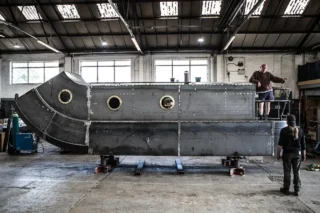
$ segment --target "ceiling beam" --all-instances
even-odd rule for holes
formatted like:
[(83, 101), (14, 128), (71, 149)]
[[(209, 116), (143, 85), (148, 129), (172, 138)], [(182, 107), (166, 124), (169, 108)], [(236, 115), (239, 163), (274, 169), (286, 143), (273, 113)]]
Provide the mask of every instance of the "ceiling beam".
[[(62, 40), (63, 38), (64, 37), (77, 37), (104, 36), (130, 36), (130, 34), (128, 33), (113, 33), (107, 32), (109, 33), (84, 33), (66, 34), (52, 35), (49, 37), (58, 37), (60, 36)], [(142, 36), (146, 36), (167, 35), (200, 35), (200, 32), (155, 32), (157, 33), (152, 32), (148, 33), (147, 32), (145, 33), (141, 33)], [(263, 33), (256, 31), (244, 32), (246, 31), (240, 31), (236, 34), (288, 34), (302, 34), (306, 32), (304, 31), (291, 31), (287, 32), (281, 31), (276, 31)], [(7, 39), (18, 39), (29, 38), (29, 36), (14, 36), (8, 37), (8, 36), (3, 38), (1, 37), (0, 36), (0, 40)], [(204, 35), (222, 35), (222, 33), (218, 32), (203, 32), (202, 30), (201, 34)], [(37, 35), (36, 34), (37, 38), (44, 38), (47, 36), (45, 35)], [(314, 31), (311, 33), (320, 33), (320, 31)]]
[[(49, 18), (47, 22), (49, 23), (55, 34), (57, 34), (57, 36), (59, 39), (62, 45), (65, 50), (68, 50), (60, 35), (58, 33), (55, 27)], [(44, 9), (40, 4), (39, 6), (43, 14), (47, 19), (48, 17)], [(36, 1), (39, 5), (39, 1), (37, 0)], [(45, 32), (45, 29), (42, 30)]]
[[(165, 20), (176, 20), (181, 19), (179, 20), (205, 19), (221, 19), (221, 17), (219, 16), (180, 16), (176, 17), (169, 17), (171, 18), (165, 17), (167, 18), (161, 17), (138, 17), (136, 18), (140, 21), (142, 20), (146, 21)], [(110, 19), (90, 18), (85, 19), (81, 19), (58, 20), (51, 20), (51, 23), (70, 23), (89, 22), (96, 22), (115, 21), (119, 21), (119, 19)], [(279, 15), (273, 16), (269, 15), (265, 15), (257, 17), (251, 17), (251, 19), (266, 19), (281, 18), (285, 19), (300, 18), (315, 18), (319, 16), (315, 14), (316, 15), (305, 15), (293, 17), (286, 17)], [(33, 24), (37, 24), (41, 22), (37, 20), (19, 20), (18, 22), (22, 24), (22, 23)], [(129, 21), (134, 21), (137, 19), (134, 17), (130, 17), (126, 20)], [(47, 20), (42, 20), (42, 22), (50, 22)]]
[[(89, 2), (85, 2), (82, 0), (63, 0), (63, 2), (55, 2), (57, 3), (51, 2), (41, 2), (36, 5), (40, 5), (45, 6), (64, 5), (72, 4), (77, 5), (84, 5), (102, 3), (107, 3), (106, 1), (98, 0), (92, 0)], [(0, 5), (0, 7), (13, 6), (23, 6), (21, 5), (28, 6), (33, 6), (36, 4), (28, 2), (22, 3), (8, 3), (8, 4), (1, 2)], [(173, 1), (171, 0), (137, 0), (137, 2), (152, 2), (169, 1)], [(185, 2), (191, 2), (197, 1), (201, 2), (204, 0), (176, 0), (174, 1)], [(122, 3), (122, 1), (120, 0), (115, 0), (112, 2), (117, 3)]]
[(311, 27), (309, 28), (308, 32), (301, 41), (298, 46), (300, 50), (302, 47), (308, 39), (313, 32), (314, 30), (318, 25), (320, 21), (320, 13), (316, 19), (315, 17), (315, 20)]
[[(220, 53), (219, 48), (220, 47), (214, 46), (206, 46), (202, 47), (188, 47), (177, 50), (177, 48), (151, 48), (145, 49), (149, 52), (159, 53), (164, 52), (171, 53), (169, 52), (176, 53), (174, 52), (196, 53), (194, 52), (203, 53)], [(140, 54), (133, 48), (129, 49), (115, 48), (111, 48), (107, 49), (105, 48), (103, 49), (70, 49), (70, 53), (69, 54), (77, 53), (81, 53), (86, 54), (92, 53), (121, 54)], [(230, 53), (247, 52), (269, 52), (267, 53), (276, 52), (293, 52), (295, 51), (295, 47), (278, 48), (269, 47), (271, 48), (251, 47), (240, 47), (238, 48), (230, 48), (228, 52)], [(2, 51), (1, 54), (22, 54), (29, 53), (31, 52), (23, 51), (11, 50), (13, 51)], [(52, 51), (46, 50), (33, 50), (32, 53), (52, 53)]]

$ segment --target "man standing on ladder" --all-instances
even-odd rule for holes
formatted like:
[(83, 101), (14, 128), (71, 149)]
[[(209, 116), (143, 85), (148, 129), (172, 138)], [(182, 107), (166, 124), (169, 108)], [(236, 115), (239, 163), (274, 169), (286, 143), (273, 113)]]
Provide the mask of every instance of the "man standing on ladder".
[[(288, 79), (286, 78), (280, 78), (273, 75), (269, 72), (267, 70), (267, 64), (262, 64), (260, 68), (260, 71), (255, 71), (249, 80), (249, 82), (257, 84), (256, 85), (256, 92), (257, 92), (259, 96), (259, 100), (263, 101), (267, 101), (274, 100), (273, 90), (271, 85), (271, 81), (275, 83), (283, 83)], [(259, 119), (261, 120), (263, 119), (264, 103), (265, 102), (260, 102), (259, 105)], [(270, 111), (270, 102), (266, 102), (266, 107), (265, 118), (267, 121)]]

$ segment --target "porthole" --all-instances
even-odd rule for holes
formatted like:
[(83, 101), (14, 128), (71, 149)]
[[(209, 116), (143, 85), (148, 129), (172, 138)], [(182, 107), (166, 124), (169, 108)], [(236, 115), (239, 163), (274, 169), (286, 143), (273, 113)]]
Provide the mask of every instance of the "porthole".
[(111, 96), (107, 101), (107, 105), (110, 110), (118, 110), (122, 105), (122, 101), (120, 97), (116, 96)]
[(60, 102), (60, 103), (65, 104), (66, 104), (70, 103), (72, 99), (72, 95), (71, 91), (67, 89), (62, 89), (64, 90), (61, 90), (58, 96), (58, 98)]
[(173, 108), (175, 104), (174, 98), (172, 96), (166, 95), (164, 96), (160, 99), (160, 106), (162, 109), (169, 110)]

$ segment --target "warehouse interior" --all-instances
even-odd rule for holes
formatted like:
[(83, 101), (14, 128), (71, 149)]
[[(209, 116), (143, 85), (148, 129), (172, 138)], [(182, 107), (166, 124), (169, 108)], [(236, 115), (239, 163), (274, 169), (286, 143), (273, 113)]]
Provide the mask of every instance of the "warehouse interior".
[[(320, 212), (320, 109), (320, 2), (316, 0), (156, 0), (2, 0), (0, 4), (0, 96), (1, 100), (0, 193), (0, 212), (227, 212)], [(140, 153), (127, 151), (111, 157), (112, 164), (104, 165), (106, 153), (93, 146), (88, 135), (94, 139), (93, 123), (100, 118), (116, 122), (102, 131), (111, 133), (124, 123), (132, 123), (133, 128), (141, 123), (149, 123), (156, 131), (143, 136), (148, 146), (149, 140), (163, 128), (165, 136), (155, 152)], [(280, 192), (283, 182), (283, 161), (277, 159), (277, 146), (281, 129), (287, 126), (286, 118), (290, 113), (296, 117), (296, 124), (305, 132), (307, 159), (301, 163), (300, 171), (302, 186), (298, 196), (293, 195), (292, 175), (289, 197)], [(209, 151), (209, 145), (200, 145), (201, 133), (186, 137), (185, 123), (218, 123), (210, 127), (231, 121), (236, 123), (247, 122), (259, 126), (261, 141), (256, 140), (256, 133), (249, 133), (248, 148), (239, 147), (247, 141), (241, 141), (241, 130), (233, 132), (238, 136), (239, 143), (229, 136), (230, 142), (240, 149), (255, 153), (244, 156), (215, 154), (225, 152), (220, 150)], [(283, 83), (272, 83), (275, 101), (271, 102), (271, 111), (267, 120), (258, 121), (258, 95), (249, 80), (253, 73), (261, 69), (262, 64), (266, 64), (268, 72), (282, 79), (287, 78)], [(166, 95), (165, 89), (178, 87), (173, 112), (177, 109), (178, 141), (177, 155), (168, 154), (161, 145), (165, 147), (172, 138), (166, 128), (176, 122), (170, 111), (154, 111), (148, 101), (153, 100), (157, 93)], [(59, 131), (65, 127), (64, 136), (77, 141), (76, 125), (56, 122), (53, 133), (49, 134), (49, 124), (53, 123), (56, 114), (68, 118), (74, 115), (77, 122), (82, 119), (79, 110), (84, 108), (89, 117), (79, 129), (84, 128), (83, 143), (89, 151), (82, 153), (60, 147), (58, 142)], [(69, 108), (72, 95), (75, 101), (80, 90), (69, 93), (71, 98), (60, 107), (52, 100), (46, 99), (44, 94), (52, 92), (57, 84), (69, 91), (75, 81), (85, 85), (89, 92), (84, 92), (87, 101)], [(104, 93), (94, 88), (104, 88), (103, 92), (116, 91), (115, 98), (133, 95), (133, 106), (137, 106), (137, 101), (143, 101), (140, 109), (126, 107), (125, 97), (115, 111), (103, 111), (107, 104), (97, 104), (93, 100), (103, 100)], [(20, 124), (33, 136), (31, 153), (22, 149), (10, 154), (10, 140), (16, 140), (10, 127), (19, 121), (18, 132), (24, 131)], [(182, 107), (186, 103), (182, 93), (191, 87), (189, 97), (204, 97), (193, 111)], [(127, 119), (125, 113), (116, 119), (117, 112), (128, 109), (144, 116), (142, 120)], [(223, 96), (241, 94), (244, 98), (219, 99), (219, 86), (224, 87)], [(35, 123), (51, 120), (40, 133), (30, 127)], [(192, 147), (192, 151), (182, 155), (184, 138)], [(229, 130), (217, 130), (218, 139), (226, 136), (233, 126), (228, 123)], [(223, 115), (204, 116), (206, 112), (218, 112), (220, 106)], [(272, 145), (260, 146), (265, 137), (272, 139)], [(101, 143), (109, 143), (109, 136), (104, 134)], [(216, 102), (222, 101), (223, 105), (211, 105), (207, 99)], [(237, 161), (236, 166), (226, 163), (230, 158)], [(270, 134), (262, 134), (263, 126), (270, 129)], [(196, 146), (202, 146), (207, 150), (197, 153)], [(151, 93), (138, 92), (141, 88), (150, 89)], [(202, 91), (206, 87), (212, 90), (202, 96)], [(48, 119), (44, 115), (52, 111), (54, 115)], [(33, 91), (37, 95), (44, 98), (33, 99)], [(152, 123), (153, 116), (161, 119)], [(251, 149), (251, 142), (258, 144)], [(40, 104), (39, 110), (33, 103)]]

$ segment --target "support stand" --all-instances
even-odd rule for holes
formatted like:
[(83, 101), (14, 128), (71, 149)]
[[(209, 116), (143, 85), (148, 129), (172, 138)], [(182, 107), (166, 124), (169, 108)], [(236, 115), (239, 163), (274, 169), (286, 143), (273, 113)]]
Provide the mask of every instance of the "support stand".
[(242, 158), (238, 157), (227, 157), (227, 159), (222, 159), (222, 165), (228, 167), (229, 167), (229, 173), (232, 178), (234, 175), (238, 175), (243, 176), (245, 174), (245, 170), (243, 166), (240, 166), (239, 161)]
[(178, 175), (179, 174), (184, 174), (184, 170), (181, 162), (180, 159), (176, 159), (175, 162)]
[(142, 175), (142, 172), (145, 164), (145, 160), (140, 160), (134, 173), (136, 175)]
[(100, 155), (100, 165), (94, 169), (96, 174), (102, 173), (106, 173), (111, 172), (112, 168), (116, 167), (119, 163), (119, 158), (115, 158), (113, 155), (107, 156)]

